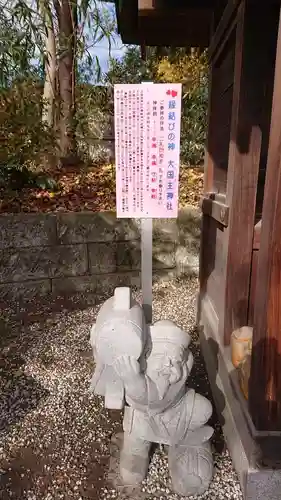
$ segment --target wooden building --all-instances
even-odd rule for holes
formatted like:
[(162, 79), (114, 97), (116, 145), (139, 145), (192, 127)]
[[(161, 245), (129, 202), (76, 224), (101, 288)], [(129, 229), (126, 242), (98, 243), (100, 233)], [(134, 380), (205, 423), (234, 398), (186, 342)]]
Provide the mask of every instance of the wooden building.
[[(281, 263), (281, 45), (280, 0), (116, 0), (116, 6), (119, 30), (124, 42), (132, 44), (184, 46), (208, 48), (210, 72), (208, 127), (205, 167), (205, 191), (202, 206), (203, 217), (200, 274), (200, 295), (198, 309), (198, 319), (201, 326), (201, 343), (218, 412), (221, 418), (226, 439), (243, 488), (245, 499), (269, 498), (275, 500), (281, 498)], [(253, 341), (251, 357), (251, 372), (248, 390), (248, 401), (244, 398), (238, 382), (237, 373), (231, 362), (230, 343), (232, 331), (244, 326), (253, 326)]]

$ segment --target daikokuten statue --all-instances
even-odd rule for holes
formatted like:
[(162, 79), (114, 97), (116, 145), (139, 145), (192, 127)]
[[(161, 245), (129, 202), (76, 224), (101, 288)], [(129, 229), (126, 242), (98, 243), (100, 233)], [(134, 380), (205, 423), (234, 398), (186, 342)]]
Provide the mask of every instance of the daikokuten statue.
[(203, 493), (208, 487), (213, 475), (213, 465), (210, 441), (213, 430), (207, 423), (212, 413), (211, 402), (185, 385), (193, 365), (193, 357), (189, 347), (191, 338), (171, 321), (159, 321), (151, 326), (146, 325), (142, 308), (132, 300), (129, 288), (117, 288), (113, 297), (106, 301), (99, 312), (96, 323), (91, 332), (91, 343), (93, 347), (96, 363), (96, 368), (92, 381), (92, 388), (95, 393), (105, 397), (105, 407), (115, 409), (124, 409), (123, 429), (124, 439), (120, 457), (120, 474), (124, 484), (132, 486), (140, 484), (148, 472), (151, 444), (157, 443), (167, 446), (170, 473), (174, 490), (179, 494), (186, 496)]

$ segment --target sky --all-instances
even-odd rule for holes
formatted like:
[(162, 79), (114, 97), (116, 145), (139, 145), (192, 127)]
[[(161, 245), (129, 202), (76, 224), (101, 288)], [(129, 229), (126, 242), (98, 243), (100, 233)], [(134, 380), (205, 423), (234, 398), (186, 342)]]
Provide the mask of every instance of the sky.
[[(89, 51), (93, 59), (98, 58), (102, 74), (103, 73), (107, 72), (109, 64), (109, 54), (113, 57), (121, 59), (125, 52), (126, 48), (123, 44), (120, 36), (117, 33), (111, 37), (111, 47), (110, 54), (109, 51), (109, 43), (106, 37), (105, 37), (99, 42), (94, 45)], [(111, 14), (114, 18), (117, 26), (117, 22), (116, 18), (114, 2), (110, 2), (102, 1), (97, 0), (98, 6), (102, 6), (103, 10), (105, 7)], [(39, 60), (36, 56), (32, 61), (36, 66)], [(89, 28), (84, 27), (85, 32), (89, 32), (90, 34)], [(34, 0), (29, 0), (32, 7)]]
[[(106, 72), (108, 68), (109, 58), (109, 45), (108, 41), (105, 37), (103, 40), (96, 45), (91, 49), (91, 55), (98, 57), (102, 72)], [(126, 49), (126, 46), (122, 44), (122, 41), (120, 36), (116, 34), (111, 41), (111, 56), (119, 59), (123, 56)], [(102, 1), (102, 5), (111, 11), (116, 20), (114, 3), (110, 2), (103, 2)], [(101, 2), (97, 3), (101, 4)]]

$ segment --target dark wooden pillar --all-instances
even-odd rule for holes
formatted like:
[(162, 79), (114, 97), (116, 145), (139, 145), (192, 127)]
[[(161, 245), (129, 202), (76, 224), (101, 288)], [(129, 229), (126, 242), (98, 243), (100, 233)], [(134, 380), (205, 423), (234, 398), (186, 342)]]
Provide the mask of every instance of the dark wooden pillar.
[(204, 192), (210, 192), (213, 190), (214, 164), (214, 160), (210, 152), (210, 148), (212, 128), (212, 121), (214, 110), (213, 108), (214, 94), (212, 82), (213, 76), (213, 66), (210, 62), (209, 69), (209, 79), (208, 77), (209, 85), (209, 93), (208, 112), (207, 117), (208, 129), (207, 146), (205, 151), (204, 180)]
[(255, 207), (262, 137), (262, 118), (265, 82), (269, 71), (268, 66), (267, 46), (272, 24), (271, 8), (263, 2), (254, 2), (250, 0), (246, 0), (239, 5), (236, 36), (235, 72), (233, 95), (231, 130), (227, 182), (226, 204), (230, 206), (229, 215), (229, 223), (226, 231), (224, 244), (226, 268), (224, 316), (221, 320), (221, 328), (225, 344), (229, 344), (231, 333), (237, 328), (247, 325), (248, 315), (253, 233), (255, 221)]
[(140, 47), (141, 49), (141, 59), (145, 62), (147, 59), (147, 52), (145, 43), (142, 43)]
[(271, 122), (263, 209), (257, 277), (257, 284), (254, 317), (254, 329), (251, 372), (249, 392), (249, 402), (252, 419), (257, 429), (265, 431), (281, 431), (281, 19), (280, 17), (277, 48)]

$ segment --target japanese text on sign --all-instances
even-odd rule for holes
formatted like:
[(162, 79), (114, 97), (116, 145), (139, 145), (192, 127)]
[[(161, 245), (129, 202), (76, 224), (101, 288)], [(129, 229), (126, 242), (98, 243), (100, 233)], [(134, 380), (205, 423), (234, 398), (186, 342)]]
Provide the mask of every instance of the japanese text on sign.
[(176, 218), (178, 211), (178, 194), (181, 103), (181, 84), (134, 84), (130, 85), (114, 85), (115, 134), (116, 172), (116, 186), (117, 218)]

